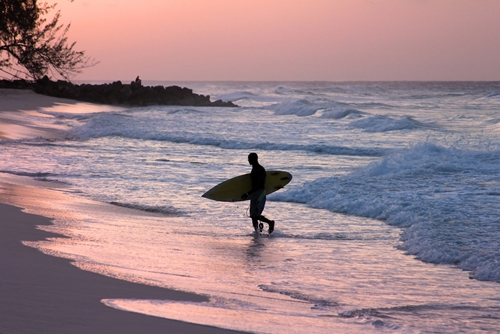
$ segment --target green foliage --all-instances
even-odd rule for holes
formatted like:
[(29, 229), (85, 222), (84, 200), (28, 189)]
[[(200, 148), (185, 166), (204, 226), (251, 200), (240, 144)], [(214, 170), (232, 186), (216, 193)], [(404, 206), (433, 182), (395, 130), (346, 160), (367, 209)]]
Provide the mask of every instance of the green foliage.
[(84, 51), (74, 51), (75, 42), (69, 44), (66, 35), (71, 25), (64, 26), (58, 23), (61, 11), (57, 11), (51, 20), (47, 20), (45, 16), (55, 8), (56, 4), (52, 5), (45, 3), (37, 3), (37, 0), (0, 0), (0, 70), (14, 77), (23, 77), (37, 80), (46, 75), (51, 76), (58, 76), (68, 79), (72, 75), (80, 73), (82, 69), (97, 64), (93, 60), (86, 56)]

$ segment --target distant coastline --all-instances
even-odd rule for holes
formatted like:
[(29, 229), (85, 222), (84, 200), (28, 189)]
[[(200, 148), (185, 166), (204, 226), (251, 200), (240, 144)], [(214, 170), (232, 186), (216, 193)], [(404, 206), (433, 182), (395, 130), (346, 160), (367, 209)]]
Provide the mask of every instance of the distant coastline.
[(43, 79), (32, 82), (23, 79), (17, 80), (0, 80), (0, 89), (28, 89), (40, 94), (49, 96), (93, 103), (114, 105), (133, 106), (170, 105), (193, 106), (226, 107), (239, 107), (230, 101), (226, 101), (219, 100), (212, 102), (209, 95), (204, 95), (193, 93), (192, 89), (175, 86), (143, 86), (140, 82), (133, 81), (129, 84), (123, 84), (120, 80), (109, 84), (74, 84), (70, 82), (61, 80), (53, 81), (45, 76)]

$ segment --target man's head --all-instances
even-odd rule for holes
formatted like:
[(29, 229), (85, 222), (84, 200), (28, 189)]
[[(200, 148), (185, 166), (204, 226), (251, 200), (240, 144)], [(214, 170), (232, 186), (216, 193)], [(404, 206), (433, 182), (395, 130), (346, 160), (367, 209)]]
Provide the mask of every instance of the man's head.
[(252, 152), (248, 156), (248, 161), (250, 165), (253, 165), (258, 164), (258, 156), (257, 154)]

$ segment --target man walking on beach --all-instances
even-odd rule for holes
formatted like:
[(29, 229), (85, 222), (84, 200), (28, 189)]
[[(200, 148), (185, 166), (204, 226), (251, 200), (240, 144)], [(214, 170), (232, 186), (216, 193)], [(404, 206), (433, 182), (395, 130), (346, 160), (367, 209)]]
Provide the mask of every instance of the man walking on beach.
[(269, 225), (269, 235), (274, 231), (275, 222), (262, 215), (266, 201), (266, 192), (265, 188), (266, 174), (265, 168), (258, 163), (258, 156), (255, 152), (248, 155), (248, 161), (250, 165), (252, 165), (251, 177), (252, 183), (252, 189), (248, 192), (242, 195), (242, 199), (250, 198), (250, 215), (255, 232), (258, 233), (262, 231), (257, 221), (263, 221)]

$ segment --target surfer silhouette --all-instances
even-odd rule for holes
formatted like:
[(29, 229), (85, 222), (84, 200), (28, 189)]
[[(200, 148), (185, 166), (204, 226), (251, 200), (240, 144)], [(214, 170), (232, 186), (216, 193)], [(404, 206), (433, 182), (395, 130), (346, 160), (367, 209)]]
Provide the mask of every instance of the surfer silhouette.
[(262, 215), (266, 201), (266, 192), (265, 188), (266, 174), (266, 170), (258, 161), (258, 155), (252, 152), (248, 156), (248, 161), (251, 166), (252, 164), (252, 170), (250, 174), (252, 182), (252, 189), (241, 196), (242, 199), (246, 199), (250, 198), (250, 217), (251, 217), (253, 226), (256, 232), (262, 232), (262, 225), (257, 222), (261, 221), (267, 223), (269, 226), (269, 235), (274, 231), (275, 222)]

